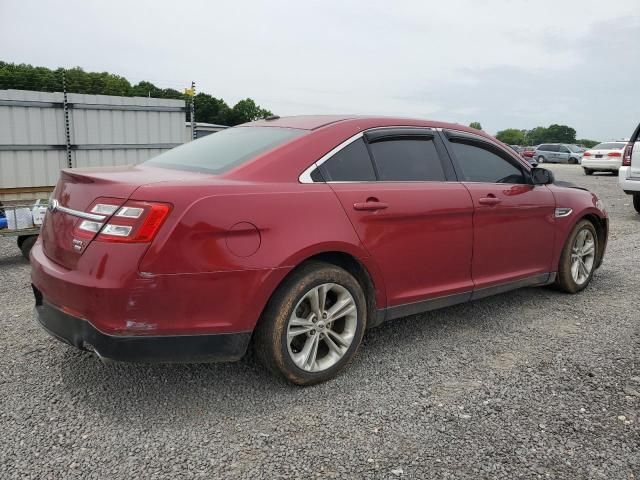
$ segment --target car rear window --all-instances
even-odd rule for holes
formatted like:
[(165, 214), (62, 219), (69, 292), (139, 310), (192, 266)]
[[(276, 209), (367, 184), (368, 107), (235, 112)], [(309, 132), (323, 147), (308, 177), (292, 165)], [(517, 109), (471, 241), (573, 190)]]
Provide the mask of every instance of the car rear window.
[(236, 167), (258, 155), (303, 135), (308, 132), (299, 129), (275, 127), (234, 127), (204, 137), (177, 147), (149, 160), (144, 163), (178, 169), (209, 172), (219, 174)]
[(621, 149), (625, 147), (627, 143), (601, 143), (591, 148), (594, 150), (604, 150)]
[(330, 181), (346, 181), (350, 182), (359, 181), (376, 181), (376, 175), (368, 151), (363, 139), (359, 138), (335, 154), (320, 167), (323, 177)]

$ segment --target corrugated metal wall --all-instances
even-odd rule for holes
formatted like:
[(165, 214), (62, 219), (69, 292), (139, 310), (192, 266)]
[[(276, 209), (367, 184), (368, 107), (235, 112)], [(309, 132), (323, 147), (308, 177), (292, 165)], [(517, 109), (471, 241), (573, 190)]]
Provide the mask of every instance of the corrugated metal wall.
[[(108, 166), (139, 163), (184, 142), (185, 116), (185, 102), (179, 100), (75, 94), (68, 94), (70, 128), (71, 160), (73, 168)], [(0, 198), (19, 198), (39, 190), (45, 191), (56, 184), (60, 169), (67, 167), (65, 124), (62, 93), (57, 93), (11, 90), (0, 90)]]

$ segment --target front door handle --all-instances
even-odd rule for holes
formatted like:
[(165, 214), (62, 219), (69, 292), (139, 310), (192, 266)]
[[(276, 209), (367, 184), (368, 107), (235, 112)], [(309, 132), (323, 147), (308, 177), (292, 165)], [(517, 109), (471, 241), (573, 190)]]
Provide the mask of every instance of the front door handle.
[(377, 198), (369, 197), (366, 202), (358, 202), (353, 204), (353, 209), (360, 211), (373, 211), (382, 210), (388, 208), (388, 204), (384, 202), (380, 202)]
[(478, 200), (478, 204), (492, 206), (499, 204), (502, 200), (498, 198), (491, 194), (490, 193), (487, 197), (483, 197)]

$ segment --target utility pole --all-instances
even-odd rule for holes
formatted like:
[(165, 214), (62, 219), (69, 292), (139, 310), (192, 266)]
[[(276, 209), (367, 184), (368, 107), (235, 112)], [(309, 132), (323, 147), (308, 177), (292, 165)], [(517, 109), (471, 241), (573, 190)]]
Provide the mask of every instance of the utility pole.
[(63, 102), (64, 117), (65, 125), (66, 148), (67, 164), (67, 168), (73, 168), (73, 164), (71, 150), (70, 128), (69, 115), (68, 102), (66, 84), (66, 79), (65, 74), (63, 69), (62, 74)]
[(190, 110), (191, 124), (192, 136), (192, 140), (196, 140), (196, 133), (195, 110), (195, 93), (196, 95), (195, 86), (195, 81), (192, 81), (191, 86), (191, 101)]

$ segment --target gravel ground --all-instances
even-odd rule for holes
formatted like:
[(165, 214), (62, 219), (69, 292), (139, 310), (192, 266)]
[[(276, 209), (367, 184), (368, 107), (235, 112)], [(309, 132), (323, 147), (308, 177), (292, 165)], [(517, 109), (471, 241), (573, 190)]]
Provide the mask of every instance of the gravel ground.
[(640, 479), (640, 309), (637, 283), (640, 278), (640, 218), (617, 186), (617, 179), (609, 174), (585, 177), (578, 166), (551, 166), (558, 178), (587, 186), (602, 197), (611, 215), (611, 232), (606, 260), (586, 292), (572, 296), (545, 289), (526, 289), (431, 313), (394, 321), (367, 333), (359, 354), (345, 373), (329, 383), (309, 388), (294, 387), (273, 378), (251, 360), (230, 364), (153, 366), (103, 363), (49, 337), (33, 321), (28, 267), (11, 239), (0, 239), (0, 478), (214, 478), (567, 478)]

